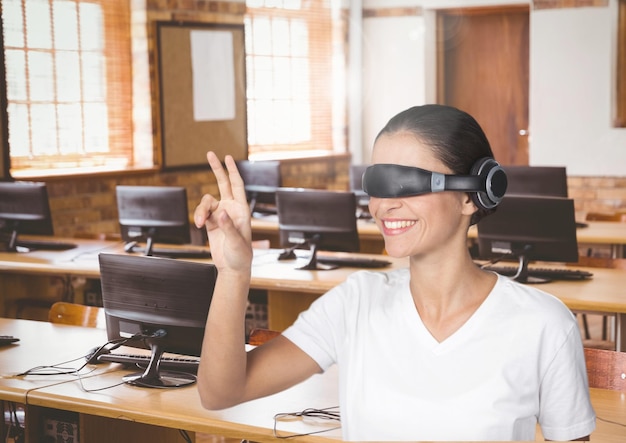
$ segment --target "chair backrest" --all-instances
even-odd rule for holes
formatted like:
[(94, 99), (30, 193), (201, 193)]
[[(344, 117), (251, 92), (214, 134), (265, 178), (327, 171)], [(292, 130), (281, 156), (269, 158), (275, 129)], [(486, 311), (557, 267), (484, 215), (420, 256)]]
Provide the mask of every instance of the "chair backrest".
[(596, 388), (620, 391), (626, 391), (626, 352), (589, 348), (584, 349), (590, 388)]
[(248, 344), (256, 346), (260, 345), (274, 338), (280, 334), (281, 332), (267, 329), (256, 328), (251, 331), (249, 335)]
[(578, 262), (574, 263), (573, 265), (579, 266), (601, 268), (622, 269), (626, 270), (626, 258), (595, 257), (591, 256), (586, 256), (580, 255)]
[(56, 302), (51, 307), (48, 315), (48, 319), (51, 323), (62, 324), (99, 328), (106, 328), (104, 309), (96, 306), (88, 306), (74, 303), (64, 302)]
[(609, 221), (622, 222), (626, 222), (626, 211), (621, 210), (616, 212), (611, 213), (597, 212), (589, 212), (586, 216), (586, 221)]

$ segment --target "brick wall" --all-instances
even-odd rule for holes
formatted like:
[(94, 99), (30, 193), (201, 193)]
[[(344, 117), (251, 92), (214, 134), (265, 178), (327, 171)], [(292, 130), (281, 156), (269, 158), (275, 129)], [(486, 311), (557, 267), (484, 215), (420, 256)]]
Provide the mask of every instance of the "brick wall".
[[(218, 193), (212, 173), (207, 168), (174, 172), (166, 171), (134, 172), (86, 177), (53, 178), (48, 181), (53, 218), (56, 234), (61, 236), (92, 235), (103, 233), (119, 233), (115, 198), (115, 186), (119, 184), (130, 185), (166, 185), (187, 187), (190, 213), (204, 193)], [(243, 23), (245, 2), (198, 0), (147, 0), (148, 18), (148, 29), (152, 30), (152, 22), (159, 20), (201, 21), (219, 23)], [(348, 188), (348, 176), (349, 156), (287, 160), (281, 162), (281, 173), (284, 186), (343, 190)], [(575, 199), (578, 216), (583, 219), (586, 212), (611, 212), (617, 209), (626, 209), (626, 177), (569, 177), (570, 196)], [(155, 47), (152, 34), (148, 32), (148, 47), (151, 52)], [(152, 52), (149, 60), (155, 60)], [(154, 146), (159, 146), (157, 137)], [(420, 14), (419, 10), (412, 13)]]

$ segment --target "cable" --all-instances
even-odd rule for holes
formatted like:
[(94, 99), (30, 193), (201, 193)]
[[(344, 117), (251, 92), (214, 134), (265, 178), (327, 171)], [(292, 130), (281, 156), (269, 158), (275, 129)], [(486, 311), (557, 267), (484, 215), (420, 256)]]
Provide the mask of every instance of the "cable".
[(274, 419), (273, 434), (275, 438), (284, 439), (312, 435), (327, 432), (341, 428), (341, 425), (326, 429), (304, 433), (296, 434), (280, 435), (276, 425), (279, 421), (294, 417), (299, 418), (306, 418), (310, 417), (323, 420), (334, 421), (340, 422), (340, 414), (338, 405), (331, 407), (319, 409), (313, 408), (308, 408), (300, 412), (282, 413), (275, 414)]
[[(130, 337), (118, 339), (109, 341), (97, 348), (93, 353), (63, 362), (50, 365), (42, 365), (31, 368), (21, 373), (17, 374), (17, 376), (37, 375), (43, 375), (47, 376), (56, 375), (69, 375), (76, 374), (89, 364), (89, 360), (87, 357), (99, 353), (109, 345), (114, 345), (108, 350), (110, 351), (116, 349), (130, 341), (140, 338), (149, 338), (141, 334), (136, 334)], [(79, 368), (66, 368), (62, 366), (68, 363), (74, 362), (81, 359), (87, 359)]]

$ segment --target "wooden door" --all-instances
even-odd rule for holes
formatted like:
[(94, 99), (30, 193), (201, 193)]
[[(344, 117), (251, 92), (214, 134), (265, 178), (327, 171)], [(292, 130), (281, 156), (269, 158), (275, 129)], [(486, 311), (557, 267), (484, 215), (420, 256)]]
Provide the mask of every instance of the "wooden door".
[(528, 165), (528, 106), (529, 70), (529, 10), (527, 6), (505, 7), (444, 10), (437, 12), (438, 40), (438, 84), (437, 99), (439, 103), (455, 106), (473, 115), (482, 127), (490, 142), (496, 158), (502, 165)]

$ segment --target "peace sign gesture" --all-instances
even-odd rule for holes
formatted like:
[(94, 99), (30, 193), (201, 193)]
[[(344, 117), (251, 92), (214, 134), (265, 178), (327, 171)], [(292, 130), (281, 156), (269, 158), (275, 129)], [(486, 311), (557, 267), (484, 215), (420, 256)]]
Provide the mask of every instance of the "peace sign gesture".
[(252, 258), (250, 210), (247, 202), (243, 181), (238, 171), (232, 155), (226, 155), (224, 159), (226, 170), (214, 152), (210, 151), (207, 154), (207, 159), (216, 178), (220, 196), (219, 200), (209, 194), (205, 194), (196, 208), (194, 214), (194, 222), (198, 228), (206, 226), (213, 260), (219, 271), (229, 270), (250, 272)]

